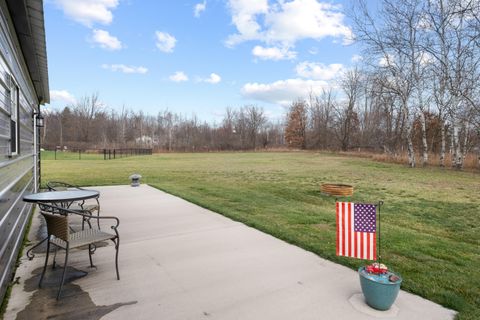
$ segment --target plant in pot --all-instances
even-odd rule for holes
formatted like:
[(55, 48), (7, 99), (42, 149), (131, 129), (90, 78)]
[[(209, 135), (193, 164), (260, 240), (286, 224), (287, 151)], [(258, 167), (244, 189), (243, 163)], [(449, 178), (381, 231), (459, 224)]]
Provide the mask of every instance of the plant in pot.
[(373, 264), (361, 267), (358, 270), (362, 292), (368, 305), (375, 309), (384, 311), (390, 309), (398, 295), (402, 279), (401, 277), (393, 272), (389, 271), (385, 265), (375, 262)]
[(355, 203), (347, 202), (336, 202), (337, 236), (336, 248), (338, 256), (343, 256), (376, 261), (373, 264), (360, 267), (358, 270), (362, 290), (367, 304), (371, 307), (378, 310), (388, 310), (393, 304), (398, 294), (402, 280), (400, 276), (391, 271), (377, 260), (377, 248), (376, 244), (378, 236), (378, 257), (380, 257), (380, 208), (383, 204), (383, 201), (376, 204)]

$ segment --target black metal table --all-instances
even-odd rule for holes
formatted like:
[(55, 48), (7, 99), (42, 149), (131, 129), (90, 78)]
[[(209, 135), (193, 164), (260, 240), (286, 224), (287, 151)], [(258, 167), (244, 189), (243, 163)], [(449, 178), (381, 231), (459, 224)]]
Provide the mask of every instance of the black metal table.
[(69, 207), (73, 202), (96, 198), (98, 198), (100, 194), (99, 191), (93, 190), (68, 190), (66, 191), (52, 191), (36, 193), (31, 194), (23, 196), (23, 201), (31, 203), (51, 203), (60, 204), (64, 207)]
[[(94, 199), (99, 197), (100, 195), (99, 191), (93, 190), (87, 190), (84, 189), (80, 190), (54, 191), (41, 192), (31, 194), (23, 196), (23, 201), (37, 204), (41, 207), (42, 203), (48, 204), (52, 204), (57, 206), (65, 208), (69, 208), (74, 202), (79, 201), (83, 201), (89, 199)], [(26, 254), (29, 259), (33, 259), (34, 255), (31, 251), (40, 245), (48, 239), (48, 237), (36, 244), (28, 250)]]

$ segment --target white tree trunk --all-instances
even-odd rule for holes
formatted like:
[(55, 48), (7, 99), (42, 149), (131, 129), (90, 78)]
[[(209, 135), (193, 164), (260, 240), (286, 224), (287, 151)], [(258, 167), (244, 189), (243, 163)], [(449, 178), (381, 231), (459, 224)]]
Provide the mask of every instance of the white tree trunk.
[(426, 125), (426, 121), (424, 112), (421, 111), (420, 114), (421, 127), (422, 139), (423, 154), (422, 161), (422, 165), (425, 166), (428, 164), (428, 146), (427, 142)]
[(416, 165), (415, 155), (414, 150), (412, 138), (412, 126), (413, 125), (409, 124), (407, 126), (407, 150), (409, 165), (410, 167), (414, 168)]
[[(412, 138), (413, 128), (413, 121), (411, 121), (408, 106), (405, 100), (402, 107), (402, 111), (406, 120), (407, 148), (407, 153), (409, 166), (413, 168), (417, 165), (416, 164), (414, 149)], [(413, 119), (416, 118), (414, 114)]]
[(445, 167), (445, 161), (446, 145), (445, 128), (445, 124), (443, 121), (441, 124), (441, 141), (440, 160), (440, 165), (441, 167)]
[(451, 166), (454, 167), (455, 159), (455, 146), (454, 139), (453, 128), (451, 128), (450, 139), (450, 149), (449, 151), (451, 159)]
[(461, 145), (459, 141), (459, 129), (457, 125), (458, 124), (453, 124), (453, 138), (454, 156), (454, 160), (452, 164), (453, 167), (457, 169), (461, 169), (463, 156), (462, 157)]
[(465, 121), (464, 126), (464, 133), (463, 146), (462, 150), (463, 150), (462, 160), (461, 164), (461, 168), (463, 169), (465, 161), (466, 156), (468, 152), (468, 148), (469, 134), (468, 136), (469, 129), (469, 125), (468, 121)]

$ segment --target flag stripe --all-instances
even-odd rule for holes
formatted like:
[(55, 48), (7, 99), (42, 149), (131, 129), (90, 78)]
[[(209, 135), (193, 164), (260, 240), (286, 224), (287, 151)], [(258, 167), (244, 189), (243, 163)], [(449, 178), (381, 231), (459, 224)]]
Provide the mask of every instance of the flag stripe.
[(353, 224), (353, 212), (352, 203), (349, 203), (347, 204), (348, 208), (348, 256), (351, 257), (352, 255), (352, 248)]
[(364, 251), (365, 247), (364, 244), (365, 238), (365, 234), (363, 233), (361, 233), (360, 236), (361, 237), (360, 248), (361, 253), (360, 256), (361, 259), (364, 259)]
[(337, 228), (336, 241), (336, 254), (338, 257), (339, 253), (339, 236), (340, 232), (339, 227), (339, 204), (337, 201), (336, 206), (336, 213), (337, 211), (336, 218), (336, 224)]
[(345, 249), (344, 253), (347, 257), (348, 256), (349, 248), (349, 243), (350, 223), (351, 223), (349, 214), (349, 210), (350, 208), (348, 203), (346, 203), (344, 207), (345, 207), (344, 215), (345, 217)]
[(370, 243), (372, 239), (372, 235), (371, 234), (367, 234), (367, 245), (365, 249), (367, 250), (367, 259), (372, 260), (372, 255), (370, 251), (372, 248), (370, 247)]
[(345, 255), (345, 221), (345, 203), (342, 203), (342, 255)]
[(372, 260), (376, 260), (376, 209), (374, 205), (366, 204), (356, 204), (348, 202), (336, 202), (336, 218), (337, 228), (336, 241), (336, 254), (339, 256), (344, 256)]
[(357, 233), (356, 232), (354, 237), (355, 241), (355, 244), (354, 257), (358, 257), (359, 252), (358, 248), (359, 242), (359, 234)]

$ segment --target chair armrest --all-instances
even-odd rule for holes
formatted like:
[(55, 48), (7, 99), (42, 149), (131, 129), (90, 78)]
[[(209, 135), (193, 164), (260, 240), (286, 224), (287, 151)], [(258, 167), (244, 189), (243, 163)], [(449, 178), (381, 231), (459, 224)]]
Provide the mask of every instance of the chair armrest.
[(67, 215), (68, 214), (74, 214), (90, 219), (95, 219), (99, 220), (101, 219), (108, 220), (108, 219), (116, 221), (116, 225), (112, 226), (113, 229), (117, 229), (120, 223), (120, 221), (117, 217), (113, 216), (96, 216), (84, 213), (80, 210), (78, 210), (63, 208), (51, 204), (43, 203), (37, 203), (43, 207), (47, 208), (46, 212), (47, 211), (53, 212), (55, 213)]
[(47, 184), (47, 188), (52, 191), (55, 191), (57, 187), (70, 188), (75, 188), (80, 190), (84, 190), (84, 189), (76, 185), (72, 185), (72, 184), (60, 181), (48, 181)]

